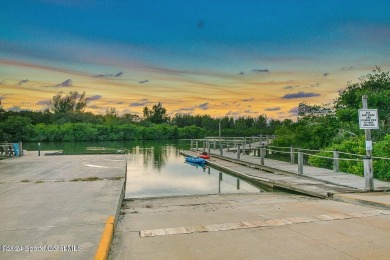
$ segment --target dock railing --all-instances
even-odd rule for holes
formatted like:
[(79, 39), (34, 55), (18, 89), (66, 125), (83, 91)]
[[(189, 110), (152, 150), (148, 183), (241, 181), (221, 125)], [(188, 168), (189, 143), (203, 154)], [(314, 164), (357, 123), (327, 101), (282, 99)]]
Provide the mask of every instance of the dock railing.
[(258, 135), (260, 136), (240, 137), (222, 137), (221, 139), (218, 137), (206, 137), (202, 139), (190, 139), (191, 145), (191, 149), (197, 150), (202, 148), (204, 152), (208, 149), (218, 149), (230, 151), (236, 151), (240, 146), (241, 151), (245, 153), (252, 150), (257, 149), (263, 144), (265, 145), (270, 144), (277, 137), (274, 135)]
[[(309, 161), (316, 162), (316, 167), (320, 168), (333, 169), (334, 172), (340, 172), (340, 163), (350, 161), (358, 163), (355, 167), (362, 169), (362, 174), (364, 175), (367, 168), (366, 166), (370, 158), (367, 158), (365, 154), (356, 154), (335, 150), (322, 150), (308, 149), (291, 146), (285, 147), (272, 146), (269, 140), (273, 140), (274, 136), (263, 137), (256, 136), (252, 137), (224, 137), (219, 145), (219, 138), (212, 137), (201, 139), (197, 139), (191, 140), (191, 149), (196, 150), (204, 149), (202, 151), (210, 152), (211, 149), (217, 150), (221, 146), (225, 151), (237, 153), (237, 160), (241, 160), (241, 154), (248, 154), (252, 156), (259, 157), (261, 165), (264, 165), (264, 158), (286, 161), (292, 164), (296, 164), (298, 168), (298, 174), (303, 174), (304, 170), (304, 166), (312, 166)], [(390, 161), (390, 158), (373, 156), (372, 159), (377, 161), (381, 160)]]
[(21, 157), (23, 154), (22, 142), (15, 143), (11, 143), (5, 142), (4, 143), (0, 143), (0, 157), (12, 157), (16, 156), (17, 157)]

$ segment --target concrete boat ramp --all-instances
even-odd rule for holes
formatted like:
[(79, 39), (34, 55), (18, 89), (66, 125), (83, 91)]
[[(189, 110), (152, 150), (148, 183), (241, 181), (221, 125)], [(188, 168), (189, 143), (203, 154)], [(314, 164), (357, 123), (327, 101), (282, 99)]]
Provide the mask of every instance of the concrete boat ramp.
[(126, 169), (126, 155), (75, 155), (53, 156), (38, 156), (38, 152), (28, 152), (25, 157), (17, 158), (12, 158), (0, 161), (0, 259), (93, 259), (96, 255), (110, 216), (115, 218), (120, 208)]
[[(386, 210), (299, 195), (272, 193), (261, 193), (257, 194), (234, 194), (125, 200), (111, 248), (109, 259), (168, 259), (172, 260), (193, 259), (339, 259), (389, 259), (390, 251), (390, 211)], [(390, 200), (388, 195), (387, 204)]]
[[(297, 191), (311, 196), (283, 193), (234, 194), (136, 199), (128, 199), (124, 201), (110, 253), (109, 259), (287, 259), (388, 259), (390, 254), (388, 243), (390, 239), (390, 194), (383, 192), (364, 193), (360, 188), (334, 184), (335, 180), (326, 181), (308, 176), (300, 176), (282, 169), (277, 169), (270, 167), (259, 170), (260, 166), (249, 162), (236, 162), (230, 158), (223, 160), (213, 155), (209, 164), (251, 181)], [(182, 154), (194, 155), (198, 153), (186, 151)]]

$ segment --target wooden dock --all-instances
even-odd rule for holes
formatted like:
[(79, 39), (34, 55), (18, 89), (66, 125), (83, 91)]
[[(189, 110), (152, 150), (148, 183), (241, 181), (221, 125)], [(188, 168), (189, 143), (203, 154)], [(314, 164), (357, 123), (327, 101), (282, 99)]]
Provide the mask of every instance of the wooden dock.
[[(331, 170), (308, 166), (304, 166), (304, 174), (298, 174), (298, 166), (295, 164), (264, 158), (264, 165), (260, 165), (260, 158), (241, 154), (238, 161), (236, 153), (232, 152), (223, 151), (223, 156), (218, 155), (220, 150), (211, 149), (210, 152), (212, 158), (207, 162), (212, 166), (228, 171), (239, 176), (245, 177), (269, 186), (282, 188), (321, 198), (331, 198), (333, 194), (342, 193), (364, 192), (365, 185), (364, 178), (356, 175), (339, 172), (335, 172)], [(377, 191), (390, 189), (390, 182), (374, 180), (375, 190)], [(182, 151), (181, 153), (185, 155), (196, 155), (201, 151)]]

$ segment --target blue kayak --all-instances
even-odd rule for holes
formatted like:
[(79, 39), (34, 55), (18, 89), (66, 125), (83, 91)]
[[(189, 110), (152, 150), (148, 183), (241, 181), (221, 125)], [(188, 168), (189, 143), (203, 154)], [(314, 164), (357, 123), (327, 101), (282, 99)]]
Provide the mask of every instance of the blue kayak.
[(193, 163), (203, 164), (207, 161), (206, 160), (202, 158), (194, 157), (186, 156), (185, 159), (186, 162)]

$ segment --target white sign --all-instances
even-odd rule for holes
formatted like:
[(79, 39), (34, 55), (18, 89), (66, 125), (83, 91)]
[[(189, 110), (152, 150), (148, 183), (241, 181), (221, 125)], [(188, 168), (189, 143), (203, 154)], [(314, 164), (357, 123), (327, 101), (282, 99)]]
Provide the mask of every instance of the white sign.
[(359, 123), (360, 129), (379, 129), (379, 127), (378, 114), (377, 109), (359, 109)]
[(366, 150), (372, 150), (372, 141), (366, 141)]

